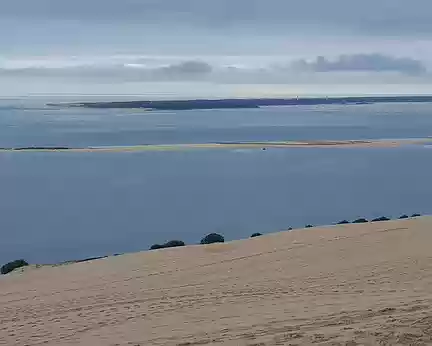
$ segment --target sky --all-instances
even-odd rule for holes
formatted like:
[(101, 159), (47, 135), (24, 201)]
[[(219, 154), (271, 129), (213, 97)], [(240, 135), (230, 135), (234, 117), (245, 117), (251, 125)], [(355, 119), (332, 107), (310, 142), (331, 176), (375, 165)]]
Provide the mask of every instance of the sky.
[(432, 2), (428, 0), (399, 1), (395, 0), (368, 0), (358, 1), (336, 0), (130, 0), (16, 0), (2, 2), (0, 14), (0, 96), (36, 95), (41, 94), (141, 95), (147, 98), (294, 96), (371, 94), (432, 94)]

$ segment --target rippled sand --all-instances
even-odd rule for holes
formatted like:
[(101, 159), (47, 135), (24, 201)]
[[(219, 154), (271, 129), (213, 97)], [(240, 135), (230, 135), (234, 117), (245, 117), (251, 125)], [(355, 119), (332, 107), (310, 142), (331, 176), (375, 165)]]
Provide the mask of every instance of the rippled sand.
[(36, 269), (4, 276), (0, 280), (0, 345), (7, 345), (216, 345), (393, 345), (423, 345), (432, 343), (432, 217), (398, 221), (330, 227), (279, 233), (252, 239), (217, 245), (199, 246), (133, 254), (51, 268)]

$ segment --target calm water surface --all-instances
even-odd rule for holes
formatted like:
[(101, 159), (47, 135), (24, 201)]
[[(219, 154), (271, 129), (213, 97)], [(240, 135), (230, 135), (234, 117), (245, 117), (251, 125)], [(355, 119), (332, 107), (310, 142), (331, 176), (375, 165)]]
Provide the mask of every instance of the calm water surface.
[[(22, 257), (34, 262), (50, 262), (146, 249), (154, 243), (177, 239), (196, 244), (205, 233), (220, 232), (230, 239), (245, 238), (257, 231), (264, 233), (311, 224), (328, 224), (339, 220), (386, 215), (395, 217), (405, 213), (432, 213), (432, 187), (430, 176), (432, 169), (432, 149), (425, 147), (405, 147), (401, 148), (339, 149), (302, 148), (258, 150), (205, 150), (166, 152), (117, 153), (0, 153), (0, 262)], [(277, 108), (254, 110), (233, 110), (158, 112), (154, 113), (130, 110), (36, 109), (37, 104), (18, 100), (0, 101), (0, 147), (39, 145), (74, 146), (220, 142), (227, 141), (400, 138), (426, 137), (432, 135), (432, 104), (333, 106)]]

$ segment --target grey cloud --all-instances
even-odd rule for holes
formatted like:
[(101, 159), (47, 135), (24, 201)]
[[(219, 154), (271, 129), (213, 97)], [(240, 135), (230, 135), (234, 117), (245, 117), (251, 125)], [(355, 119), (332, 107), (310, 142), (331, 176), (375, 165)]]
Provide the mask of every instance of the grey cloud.
[(146, 67), (139, 64), (114, 64), (110, 66), (84, 65), (80, 66), (58, 68), (42, 67), (36, 67), (0, 69), (0, 76), (17, 77), (56, 78), (69, 78), (75, 80), (104, 81), (108, 81), (112, 80), (117, 81), (146, 81), (150, 82), (157, 81), (192, 81), (201, 79), (212, 72), (212, 66), (206, 62), (190, 60), (159, 67)]
[(429, 17), (432, 12), (432, 2), (428, 0), (399, 1), (395, 0), (365, 0), (361, 1), (331, 0), (322, 1), (312, 0), (175, 0), (79, 0), (72, 1), (53, 0), (15, 0), (3, 2), (1, 9), (0, 18), (19, 18), (53, 20), (73, 20), (82, 22), (129, 23), (138, 23), (142, 25), (153, 24), (161, 27), (171, 23), (178, 29), (179, 25), (206, 27), (208, 28), (239, 27), (255, 30), (263, 30), (267, 28), (275, 35), (274, 28), (301, 29), (318, 33), (324, 30), (341, 33), (340, 29), (344, 28), (351, 32), (355, 32), (396, 36), (400, 35), (423, 34), (430, 35), (432, 31), (432, 22)]
[(154, 70), (156, 73), (162, 76), (175, 78), (180, 77), (195, 76), (199, 76), (208, 74), (212, 72), (212, 66), (206, 62), (198, 61), (187, 61), (176, 64), (173, 64), (166, 67), (162, 67)]
[(359, 54), (357, 55), (342, 55), (335, 60), (319, 57), (312, 61), (300, 60), (283, 65), (274, 65), (270, 63), (265, 67), (237, 67), (229, 65), (212, 64), (208, 62), (199, 60), (187, 60), (159, 66), (150, 67), (141, 63), (142, 58), (122, 64), (117, 62), (106, 65), (89, 64), (78, 66), (52, 67), (0, 68), (0, 77), (11, 77), (17, 80), (21, 78), (27, 78), (46, 81), (54, 79), (61, 82), (98, 83), (155, 82), (207, 82), (223, 84), (291, 84), (297, 83), (308, 84), (326, 84), (343, 83), (364, 84), (378, 82), (393, 84), (409, 82), (414, 83), (427, 83), (432, 80), (421, 62), (410, 58), (400, 58), (375, 54)]
[(413, 75), (425, 74), (427, 70), (423, 63), (418, 60), (410, 58), (402, 58), (389, 56), (378, 54), (355, 54), (351, 55), (340, 55), (337, 59), (333, 60), (328, 59), (322, 56), (317, 57), (314, 61), (309, 62), (305, 60), (300, 60), (291, 64), (291, 68), (303, 71), (324, 72), (345, 72), (349, 71), (354, 72), (396, 72)]

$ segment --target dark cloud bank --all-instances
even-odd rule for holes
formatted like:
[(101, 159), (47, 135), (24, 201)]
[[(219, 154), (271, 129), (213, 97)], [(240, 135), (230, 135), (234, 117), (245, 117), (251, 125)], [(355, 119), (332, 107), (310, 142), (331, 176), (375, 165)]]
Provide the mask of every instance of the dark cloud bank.
[(225, 66), (215, 66), (207, 62), (198, 60), (189, 60), (158, 67), (147, 67), (143, 64), (114, 64), (109, 66), (87, 65), (71, 67), (35, 67), (8, 69), (0, 69), (0, 76), (40, 78), (59, 78), (63, 80), (73, 80), (97, 82), (161, 82), (184, 81), (205, 81), (221, 83), (284, 83), (288, 84), (300, 80), (302, 75), (310, 76), (328, 75), (330, 79), (338, 75), (347, 75), (354, 84), (357, 80), (356, 75), (366, 73), (370, 76), (377, 76), (390, 74), (398, 76), (402, 82), (404, 78), (430, 77), (425, 65), (421, 61), (410, 58), (404, 58), (375, 54), (355, 54), (353, 55), (341, 55), (332, 59), (320, 56), (311, 61), (303, 59), (287, 63), (283, 65), (270, 65), (264, 68), (245, 68)]
[(341, 55), (333, 60), (328, 59), (322, 56), (317, 57), (314, 61), (309, 62), (305, 60), (300, 60), (294, 63), (292, 67), (299, 70), (319, 72), (397, 72), (412, 75), (418, 75), (425, 74), (427, 70), (423, 63), (418, 60), (410, 58), (401, 58), (377, 54), (355, 54), (351, 55)]

